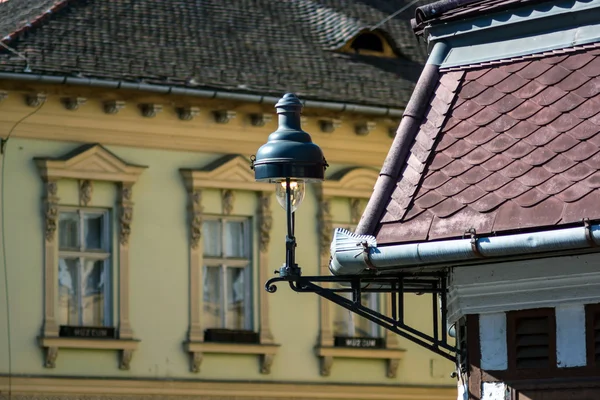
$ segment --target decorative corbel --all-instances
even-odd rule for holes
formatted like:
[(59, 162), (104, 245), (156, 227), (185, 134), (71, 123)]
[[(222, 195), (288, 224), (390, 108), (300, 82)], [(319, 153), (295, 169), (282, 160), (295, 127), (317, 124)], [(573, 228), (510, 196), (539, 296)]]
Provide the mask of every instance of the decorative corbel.
[(58, 210), (58, 203), (59, 199), (57, 196), (57, 190), (58, 188), (56, 180), (47, 180), (44, 182), (45, 186), (45, 197), (44, 201), (45, 209), (45, 237), (48, 242), (52, 242), (54, 240), (55, 234), (57, 228)]
[(267, 113), (256, 113), (250, 115), (251, 124), (254, 126), (258, 127), (262, 127), (268, 123), (272, 120), (272, 115)]
[(58, 354), (58, 347), (46, 347), (44, 348), (45, 356), (45, 360), (44, 364), (45, 368), (55, 368), (56, 366), (56, 361)]
[(93, 190), (93, 186), (92, 181), (88, 180), (83, 180), (79, 182), (79, 199), (80, 205), (85, 206), (86, 206), (91, 202)]
[(333, 356), (321, 356), (320, 359), (320, 372), (321, 376), (330, 376), (331, 370), (333, 363)]
[(262, 252), (267, 252), (269, 247), (270, 239), (270, 234), (272, 226), (272, 221), (273, 221), (271, 209), (271, 192), (261, 192), (259, 195), (259, 213), (258, 211), (260, 238), (259, 236), (260, 250)]
[(236, 112), (231, 110), (217, 110), (213, 112), (214, 117), (216, 122), (222, 124), (226, 124), (236, 117)]
[(323, 119), (319, 120), (319, 125), (322, 132), (327, 133), (331, 133), (333, 132), (341, 126), (341, 120), (337, 119), (333, 119), (329, 118), (331, 119)]
[(132, 184), (127, 183), (123, 183), (120, 185), (119, 202), (119, 208), (120, 212), (119, 219), (120, 224), (119, 229), (119, 236), (121, 245), (128, 246), (129, 242), (129, 238), (131, 231), (131, 227), (133, 212), (132, 191)]
[(197, 249), (202, 235), (203, 211), (202, 200), (202, 193), (200, 189), (195, 189), (190, 192), (190, 204), (189, 208), (190, 216), (190, 234), (191, 246), (193, 249)]
[(191, 372), (195, 373), (199, 373), (200, 372), (200, 368), (203, 358), (203, 353), (201, 352), (192, 352), (194, 353), (190, 353), (191, 359)]
[(350, 207), (350, 211), (351, 223), (356, 225), (359, 221), (361, 217), (362, 211), (362, 203), (361, 199), (357, 198), (351, 198), (350, 200), (349, 198)]
[(321, 255), (325, 256), (329, 254), (330, 247), (332, 240), (333, 224), (332, 220), (330, 199), (324, 196), (322, 192), (322, 187), (318, 186), (316, 189), (319, 203), (318, 219), (319, 225), (320, 249)]
[(233, 210), (235, 198), (234, 190), (226, 189), (222, 191), (222, 206), (223, 214), (226, 215), (230, 215)]
[(120, 351), (120, 356), (119, 369), (124, 370), (128, 370), (130, 369), (130, 365), (133, 354), (134, 349), (124, 349)]
[(162, 111), (163, 107), (161, 104), (151, 103), (141, 103), (143, 104), (139, 104), (139, 107), (143, 116), (148, 118), (152, 118)]
[(272, 365), (274, 360), (275, 354), (264, 354), (260, 355), (260, 373), (263, 374), (270, 374)]
[(360, 136), (365, 136), (367, 135), (375, 128), (376, 124), (374, 121), (362, 121), (364, 122), (357, 123), (355, 126), (355, 133)]
[(73, 111), (79, 109), (80, 106), (86, 103), (87, 99), (83, 97), (69, 97), (61, 99), (63, 104), (67, 110), (71, 110)]
[(104, 102), (103, 105), (104, 112), (107, 114), (116, 114), (125, 107), (125, 101), (110, 100)]
[(187, 121), (189, 121), (198, 116), (200, 112), (200, 107), (195, 107), (187, 106), (185, 107), (178, 107), (177, 106), (176, 111), (180, 120)]
[(42, 105), (46, 101), (47, 97), (47, 95), (42, 93), (31, 93), (26, 95), (25, 96), (25, 101), (28, 106), (33, 107), (38, 107)]
[(8, 96), (8, 92), (6, 91), (0, 91), (0, 102), (4, 101)]
[(400, 359), (395, 358), (391, 358), (386, 361), (387, 365), (386, 366), (386, 376), (389, 378), (396, 378), (397, 376), (397, 372), (400, 360)]

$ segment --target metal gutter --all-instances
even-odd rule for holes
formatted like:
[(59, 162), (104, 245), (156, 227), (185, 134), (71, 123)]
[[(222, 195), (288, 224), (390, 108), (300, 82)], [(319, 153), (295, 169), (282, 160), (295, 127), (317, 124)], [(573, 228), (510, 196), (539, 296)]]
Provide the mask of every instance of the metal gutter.
[[(276, 104), (279, 99), (278, 97), (212, 90), (187, 88), (168, 85), (162, 85), (143, 83), (135, 83), (123, 81), (59, 76), (53, 76), (41, 74), (12, 73), (0, 72), (0, 79), (25, 81), (41, 83), (96, 87), (105, 89), (142, 91), (160, 94), (189, 96), (203, 98), (228, 100), (262, 104)], [(320, 109), (338, 112), (344, 112), (368, 115), (393, 117), (397, 118), (402, 117), (405, 110), (386, 107), (369, 106), (347, 103), (305, 100), (302, 103), (305, 108)]]
[(486, 237), (406, 244), (378, 247), (375, 236), (355, 234), (343, 229), (336, 228), (331, 246), (331, 261), (328, 269), (335, 275), (352, 275), (363, 274), (369, 269), (383, 271), (401, 270), (406, 267), (425, 267), (443, 263), (459, 263), (471, 260), (485, 260), (510, 256), (528, 255), (571, 250), (589, 249), (600, 246), (600, 222), (580, 227), (511, 235)]

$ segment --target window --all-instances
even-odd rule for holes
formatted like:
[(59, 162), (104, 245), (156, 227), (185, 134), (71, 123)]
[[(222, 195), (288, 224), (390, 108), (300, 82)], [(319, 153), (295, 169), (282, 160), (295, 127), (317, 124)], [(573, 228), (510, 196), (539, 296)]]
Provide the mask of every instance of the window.
[[(365, 318), (359, 316), (355, 313), (336, 305), (336, 310), (334, 324), (334, 337), (341, 337), (366, 338), (375, 338), (380, 336), (380, 330), (378, 326)], [(361, 303), (366, 307), (376, 310), (379, 310), (379, 301), (377, 293), (362, 293)], [(345, 297), (352, 299), (351, 294), (347, 293)]]
[(555, 320), (554, 309), (538, 309), (512, 312), (507, 313), (508, 354), (509, 368), (513, 369), (556, 368), (556, 343)]
[(214, 332), (217, 328), (236, 331), (249, 330), (253, 329), (251, 296), (252, 268), (250, 229), (250, 220), (246, 218), (227, 217), (219, 218), (207, 218), (203, 223), (204, 252), (203, 281), (203, 322), (206, 329), (205, 337), (207, 341), (219, 341), (224, 339)]
[[(110, 262), (110, 244), (108, 232), (108, 212), (104, 210), (71, 209), (60, 211), (58, 232), (59, 242), (58, 285), (59, 322), (60, 326), (78, 326), (95, 327), (110, 326), (112, 323), (110, 281), (111, 283)], [(65, 335), (62, 329), (61, 336)]]

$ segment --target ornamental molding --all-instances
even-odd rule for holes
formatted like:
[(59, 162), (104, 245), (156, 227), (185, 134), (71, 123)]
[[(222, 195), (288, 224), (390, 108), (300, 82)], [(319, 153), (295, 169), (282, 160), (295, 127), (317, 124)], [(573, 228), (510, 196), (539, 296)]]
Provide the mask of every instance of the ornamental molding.
[(119, 239), (122, 246), (129, 246), (129, 239), (131, 231), (131, 225), (133, 217), (133, 205), (132, 196), (133, 184), (129, 183), (122, 183), (119, 188), (118, 209), (119, 207)]
[(327, 119), (321, 119), (319, 120), (319, 124), (321, 132), (326, 133), (332, 133), (341, 126), (341, 119), (329, 118)]
[(264, 126), (272, 120), (272, 114), (266, 113), (256, 113), (254, 114), (250, 114), (250, 121), (252, 125), (253, 126), (258, 127), (262, 127)]
[(74, 111), (79, 109), (81, 105), (85, 104), (87, 100), (85, 97), (68, 97), (62, 99), (62, 102), (65, 108), (68, 110)]
[[(600, 303), (600, 272), (593, 270), (597, 264), (598, 254), (571, 257), (567, 260), (560, 258), (529, 260), (525, 262), (503, 263), (454, 268), (451, 275), (450, 290), (448, 297), (448, 320), (451, 325), (465, 315), (502, 312), (549, 307), (573, 304), (589, 304)], [(477, 275), (467, 279), (467, 275), (473, 268), (477, 268)], [(531, 271), (530, 275), (538, 273), (536, 277), (524, 275), (523, 271)], [(570, 270), (564, 271), (564, 265), (568, 265)]]
[(269, 183), (255, 182), (254, 172), (250, 168), (250, 160), (240, 155), (229, 155), (221, 158), (201, 169), (179, 169), (188, 191), (194, 188), (230, 190), (240, 190), (266, 192), (271, 192), (275, 191), (275, 185)]
[(32, 93), (25, 95), (25, 102), (28, 106), (33, 107), (38, 107), (45, 103), (47, 99), (47, 95), (43, 93)]
[(215, 117), (215, 122), (221, 124), (226, 124), (228, 123), (236, 117), (236, 112), (232, 110), (215, 110), (217, 111), (213, 111), (214, 119)]
[(361, 136), (365, 136), (375, 129), (376, 125), (376, 121), (364, 121), (359, 123), (355, 124), (355, 131), (356, 135)]
[(270, 235), (273, 221), (271, 207), (271, 192), (258, 192), (259, 202), (259, 208), (258, 212), (259, 224), (259, 239), (260, 251), (265, 253), (268, 252), (268, 248), (270, 243)]
[(108, 100), (110, 101), (105, 101), (103, 104), (103, 109), (106, 114), (115, 114), (119, 113), (120, 110), (124, 109), (126, 104), (125, 101), (113, 100)]
[(230, 189), (226, 189), (221, 191), (222, 210), (224, 215), (231, 215), (232, 212), (234, 207), (235, 197), (235, 192)]
[(11, 399), (16, 400), (193, 400), (201, 399), (220, 400), (276, 400), (292, 398), (296, 400), (320, 399), (325, 400), (343, 399), (350, 400), (413, 400), (417, 399), (438, 400), (445, 400), (456, 397), (456, 386), (437, 387), (432, 385), (415, 386), (411, 385), (402, 386), (385, 384), (343, 385), (325, 382), (309, 383), (276, 383), (232, 381), (226, 383), (193, 379), (177, 385), (167, 380), (145, 380), (132, 377), (127, 379), (95, 378), (85, 378), (18, 376), (9, 377), (0, 375), (0, 390), (7, 393), (9, 378), (12, 384)]
[(322, 184), (323, 197), (342, 197), (354, 199), (369, 199), (372, 193), (376, 182), (379, 176), (379, 172), (373, 169), (367, 168), (354, 168), (345, 170), (333, 175), (330, 179), (326, 180)]
[(91, 202), (93, 191), (93, 184), (91, 180), (80, 180), (79, 183), (79, 202), (81, 206), (89, 206), (87, 205)]
[(45, 194), (44, 199), (45, 232), (45, 240), (48, 242), (54, 242), (55, 233), (57, 228), (58, 212), (58, 203), (60, 199), (57, 195), (58, 188), (56, 179), (46, 179), (44, 183)]
[(189, 207), (188, 207), (190, 222), (190, 244), (193, 249), (198, 249), (202, 233), (203, 213), (204, 209), (202, 205), (202, 191), (199, 189), (194, 189), (189, 192)]
[(329, 254), (333, 231), (333, 226), (331, 210), (331, 198), (323, 195), (323, 182), (319, 185), (315, 185), (315, 191), (317, 195), (317, 199), (319, 204), (318, 213), (317, 215), (318, 219), (319, 239), (321, 256), (327, 257)]
[(200, 114), (200, 109), (201, 108), (197, 107), (185, 106), (187, 107), (177, 107), (176, 110), (179, 119), (185, 121), (189, 121), (191, 120)]
[(132, 183), (136, 182), (140, 175), (147, 167), (131, 164), (126, 162), (99, 144), (84, 145), (61, 157), (55, 158), (34, 158), (43, 179), (76, 179), (81, 180), (119, 182)]
[(154, 117), (161, 112), (162, 112), (163, 108), (164, 107), (160, 104), (154, 103), (143, 103), (138, 105), (138, 106), (143, 117), (152, 118)]

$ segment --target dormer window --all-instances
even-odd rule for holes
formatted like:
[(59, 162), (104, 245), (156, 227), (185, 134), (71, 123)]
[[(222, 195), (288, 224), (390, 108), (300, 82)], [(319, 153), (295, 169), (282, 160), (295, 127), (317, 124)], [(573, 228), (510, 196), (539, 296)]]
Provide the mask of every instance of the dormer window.
[(358, 52), (364, 50), (375, 52), (384, 52), (384, 47), (382, 38), (376, 34), (372, 33), (363, 33), (356, 37), (351, 43), (351, 48)]
[(388, 57), (397, 57), (391, 45), (384, 35), (378, 31), (370, 31), (366, 30), (359, 33), (346, 43), (339, 51), (348, 53), (373, 56)]

